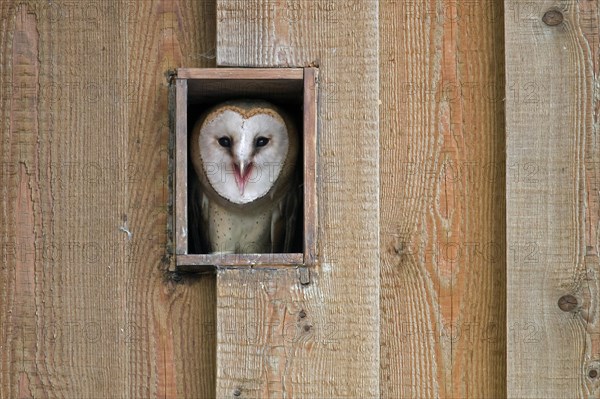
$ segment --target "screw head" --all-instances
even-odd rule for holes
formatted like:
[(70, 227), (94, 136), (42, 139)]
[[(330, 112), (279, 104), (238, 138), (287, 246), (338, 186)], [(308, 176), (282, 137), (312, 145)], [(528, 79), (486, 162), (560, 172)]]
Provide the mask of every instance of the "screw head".
[(542, 20), (546, 25), (551, 26), (556, 26), (562, 23), (564, 18), (562, 13), (558, 10), (554, 9), (550, 10), (548, 10), (544, 15), (542, 19)]
[(591, 379), (594, 379), (598, 377), (598, 370), (594, 369), (590, 369), (592, 370), (589, 370), (588, 375)]
[(578, 302), (577, 298), (570, 294), (569, 294), (562, 296), (558, 301), (558, 306), (562, 311), (566, 312), (570, 312), (576, 309), (578, 305)]
[(306, 316), (306, 311), (302, 309), (301, 311), (300, 309), (299, 316), (301, 318), (305, 318)]

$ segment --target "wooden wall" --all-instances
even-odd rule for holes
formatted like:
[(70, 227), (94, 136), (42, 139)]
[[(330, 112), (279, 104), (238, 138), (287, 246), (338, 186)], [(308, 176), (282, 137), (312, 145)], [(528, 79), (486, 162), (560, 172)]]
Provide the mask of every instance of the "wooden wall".
[[(0, 190), (0, 397), (130, 397), (134, 398), (285, 397), (410, 398), (595, 397), (598, 393), (600, 358), (598, 347), (597, 144), (600, 92), (598, 81), (600, 13), (597, 0), (551, 2), (422, 0), (176, 0), (42, 1), (8, 0), (0, 3)], [(319, 261), (306, 285), (296, 270), (221, 270), (215, 275), (194, 276), (168, 273), (169, 161), (169, 72), (178, 67), (216, 66), (319, 66)], [(542, 23), (543, 14), (554, 6), (565, 20), (555, 27)]]
[(177, 280), (166, 273), (169, 126), (167, 70), (180, 66), (214, 66), (215, 5), (211, 2), (161, 0), (157, 1), (9, 1), (0, 3), (0, 109), (2, 124), (0, 144), (1, 161), (0, 240), (2, 244), (0, 276), (0, 398), (192, 397), (212, 397), (215, 385), (215, 278), (210, 276)]

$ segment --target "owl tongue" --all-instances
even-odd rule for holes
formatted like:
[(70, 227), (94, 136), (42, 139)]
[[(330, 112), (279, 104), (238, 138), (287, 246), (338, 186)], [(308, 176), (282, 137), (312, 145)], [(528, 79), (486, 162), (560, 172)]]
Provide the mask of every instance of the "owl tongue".
[(245, 194), (244, 193), (245, 187), (250, 177), (253, 167), (253, 163), (245, 164), (242, 163), (242, 165), (234, 164), (234, 169), (235, 173), (234, 174), (237, 185), (241, 195)]

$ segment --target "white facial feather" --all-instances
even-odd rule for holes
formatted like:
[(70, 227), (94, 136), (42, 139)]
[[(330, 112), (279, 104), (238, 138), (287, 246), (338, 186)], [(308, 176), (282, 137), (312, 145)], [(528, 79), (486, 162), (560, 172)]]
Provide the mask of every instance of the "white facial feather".
[[(199, 152), (207, 179), (217, 193), (231, 202), (238, 204), (245, 204), (262, 197), (267, 194), (280, 174), (287, 157), (289, 145), (289, 138), (285, 123), (280, 116), (269, 113), (259, 113), (246, 117), (231, 109), (226, 109), (207, 119), (200, 131), (198, 144), (200, 148)], [(256, 144), (260, 137), (269, 140), (263, 147)], [(229, 140), (229, 146), (224, 146), (218, 141), (224, 138)], [(240, 173), (241, 168), (246, 173)]]

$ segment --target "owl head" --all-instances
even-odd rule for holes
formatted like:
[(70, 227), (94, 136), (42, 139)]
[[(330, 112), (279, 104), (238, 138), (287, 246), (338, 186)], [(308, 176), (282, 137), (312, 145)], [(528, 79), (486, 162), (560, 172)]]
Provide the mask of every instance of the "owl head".
[(247, 204), (276, 191), (277, 183), (290, 177), (298, 155), (298, 139), (296, 130), (289, 117), (281, 110), (272, 104), (261, 100), (235, 100), (222, 103), (211, 109), (194, 127), (191, 140), (191, 152), (192, 162), (203, 186), (207, 183), (218, 195), (235, 204)]

